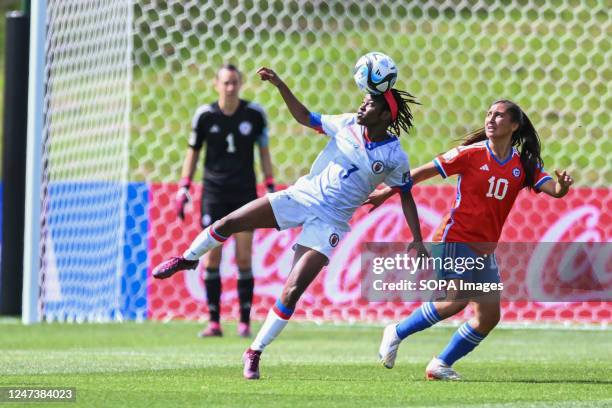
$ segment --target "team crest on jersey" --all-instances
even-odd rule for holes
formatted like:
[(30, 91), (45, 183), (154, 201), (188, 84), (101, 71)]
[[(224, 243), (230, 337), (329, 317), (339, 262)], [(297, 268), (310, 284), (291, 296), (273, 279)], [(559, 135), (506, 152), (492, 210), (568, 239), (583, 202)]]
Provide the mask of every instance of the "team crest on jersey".
[(384, 165), (382, 161), (377, 160), (372, 163), (372, 170), (375, 174), (379, 174), (383, 172), (384, 170)]
[(520, 169), (517, 167), (515, 167), (512, 171), (513, 176), (517, 178), (520, 177), (521, 173)]
[(212, 125), (209, 131), (211, 133), (219, 133), (220, 129), (218, 125), (214, 124), (215, 125)]
[(338, 245), (339, 241), (339, 235), (336, 233), (332, 233), (329, 238), (329, 243), (331, 247), (335, 247)]
[(239, 126), (239, 130), (242, 135), (246, 136), (250, 134), (252, 129), (252, 125), (251, 123), (247, 121), (242, 121)]

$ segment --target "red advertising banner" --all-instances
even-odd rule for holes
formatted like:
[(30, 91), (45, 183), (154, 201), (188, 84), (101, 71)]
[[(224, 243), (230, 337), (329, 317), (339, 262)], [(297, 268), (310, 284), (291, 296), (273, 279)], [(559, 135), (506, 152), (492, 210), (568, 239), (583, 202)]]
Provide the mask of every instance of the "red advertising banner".
[[(418, 306), (419, 302), (369, 302), (361, 297), (361, 245), (367, 242), (409, 242), (411, 238), (396, 196), (371, 214), (365, 206), (355, 214), (351, 223), (352, 230), (337, 246), (328, 266), (324, 269), (302, 298), (296, 309), (294, 318), (348, 321), (365, 321), (400, 320)], [(198, 200), (183, 222), (177, 219), (172, 203), (177, 188), (176, 184), (152, 184), (151, 188), (149, 245), (148, 316), (153, 319), (203, 319), (207, 317), (206, 297), (202, 279), (205, 262), (201, 261), (198, 270), (185, 272), (163, 281), (153, 280), (150, 275), (151, 268), (169, 256), (181, 254), (200, 231)], [(608, 242), (612, 240), (612, 190), (604, 188), (574, 188), (564, 199), (556, 200), (545, 195), (524, 191), (519, 196), (503, 230), (501, 242), (541, 243), (560, 242)], [(254, 319), (263, 319), (280, 293), (291, 267), (293, 252), (291, 248), (297, 237), (299, 229), (285, 231), (259, 230), (255, 232), (252, 268), (256, 280), (253, 313)], [(565, 322), (609, 324), (612, 320), (612, 302), (544, 302), (523, 300), (503, 302), (503, 320), (507, 322)], [(445, 186), (416, 186), (413, 191), (418, 207), (425, 241), (430, 241), (436, 228), (454, 200), (454, 187)], [(223, 290), (222, 301), (222, 319), (236, 319), (238, 315), (236, 284), (237, 270), (234, 259), (234, 243), (231, 238), (224, 246), (221, 270)], [(519, 287), (524, 284), (520, 274), (504, 275), (503, 260), (500, 260), (502, 280), (509, 287)], [(465, 318), (468, 311), (456, 318)]]

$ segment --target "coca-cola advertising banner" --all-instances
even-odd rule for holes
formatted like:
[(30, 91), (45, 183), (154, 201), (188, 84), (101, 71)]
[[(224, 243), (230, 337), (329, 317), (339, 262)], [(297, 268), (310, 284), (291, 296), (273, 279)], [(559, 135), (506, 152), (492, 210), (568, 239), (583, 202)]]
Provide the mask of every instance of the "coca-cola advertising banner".
[[(553, 199), (545, 195), (522, 191), (505, 225), (496, 255), (504, 289), (503, 321), (539, 322), (555, 321), (608, 324), (612, 320), (611, 267), (609, 244), (575, 246), (572, 242), (607, 243), (612, 239), (612, 190), (605, 188), (575, 188), (563, 199)], [(411, 238), (398, 198), (394, 197), (372, 213), (367, 206), (359, 209), (351, 220), (351, 230), (337, 246), (330, 261), (298, 303), (294, 318), (351, 321), (381, 321), (405, 317), (424, 300), (421, 296), (410, 297), (372, 298), (362, 287), (369, 269), (363, 267), (362, 257), (368, 243), (377, 243), (379, 251), (393, 251), (410, 242)], [(202, 279), (205, 262), (201, 261), (198, 270), (184, 272), (162, 281), (151, 279), (151, 269), (165, 258), (182, 253), (200, 231), (198, 200), (182, 222), (176, 218), (172, 202), (178, 186), (174, 184), (154, 184), (150, 186), (147, 315), (153, 319), (203, 319), (207, 317), (206, 296)], [(263, 319), (279, 295), (291, 267), (293, 255), (292, 248), (300, 229), (281, 231), (262, 229), (254, 233), (252, 268), (256, 280), (253, 313), (254, 319)], [(417, 186), (412, 190), (418, 207), (424, 239), (429, 240), (454, 200), (454, 188), (448, 185), (438, 186)], [(221, 319), (236, 319), (238, 315), (234, 243), (231, 238), (224, 246), (221, 272), (223, 289)], [(471, 312), (467, 309), (459, 318), (464, 318)]]
[(549, 302), (612, 302), (612, 243), (577, 242), (507, 243), (425, 243), (426, 252), (417, 253), (404, 243), (391, 243), (365, 243), (361, 250), (361, 294), (363, 298), (374, 302), (456, 300), (461, 301), (475, 297), (483, 301), (526, 301)]

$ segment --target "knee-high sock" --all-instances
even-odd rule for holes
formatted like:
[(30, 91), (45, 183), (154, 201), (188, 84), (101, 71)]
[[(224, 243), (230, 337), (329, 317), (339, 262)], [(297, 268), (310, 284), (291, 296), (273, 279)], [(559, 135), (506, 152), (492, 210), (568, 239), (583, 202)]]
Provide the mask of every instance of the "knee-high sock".
[(196, 260), (210, 250), (224, 243), (228, 238), (221, 235), (216, 232), (213, 225), (211, 225), (203, 230), (193, 241), (188, 249), (183, 253), (183, 258), (190, 260)]
[(208, 307), (209, 309), (209, 318), (210, 322), (220, 322), (220, 304), (221, 290), (222, 290), (220, 274), (218, 268), (207, 268), (204, 281), (206, 290)]
[(451, 366), (459, 359), (463, 357), (473, 350), (486, 336), (481, 334), (476, 331), (466, 322), (457, 330), (444, 350), (438, 357), (448, 365)]
[(237, 287), (239, 301), (240, 313), (240, 322), (249, 324), (250, 320), (250, 314), (253, 296), (254, 286), (254, 280), (251, 268), (247, 269), (240, 269), (238, 274)]
[(265, 321), (258, 333), (250, 348), (256, 351), (263, 351), (265, 347), (271, 343), (285, 327), (294, 311), (285, 306), (278, 299), (275, 305), (269, 312)]
[(430, 327), (441, 320), (440, 316), (436, 310), (433, 302), (428, 302), (422, 304), (418, 309), (414, 310), (411, 315), (396, 326), (396, 331), (399, 338), (403, 339), (414, 333)]

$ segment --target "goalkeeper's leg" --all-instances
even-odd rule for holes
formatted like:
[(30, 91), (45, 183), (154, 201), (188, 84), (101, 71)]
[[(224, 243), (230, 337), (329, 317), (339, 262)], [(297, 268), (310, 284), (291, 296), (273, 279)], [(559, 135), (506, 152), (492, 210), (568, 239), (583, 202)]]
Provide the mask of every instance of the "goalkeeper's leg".
[(206, 292), (207, 301), (209, 313), (209, 322), (207, 327), (198, 333), (198, 337), (218, 337), (223, 335), (220, 323), (220, 302), (222, 287), (222, 283), (220, 273), (220, 266), (222, 255), (222, 246), (211, 249), (207, 254), (205, 275), (203, 281)]

